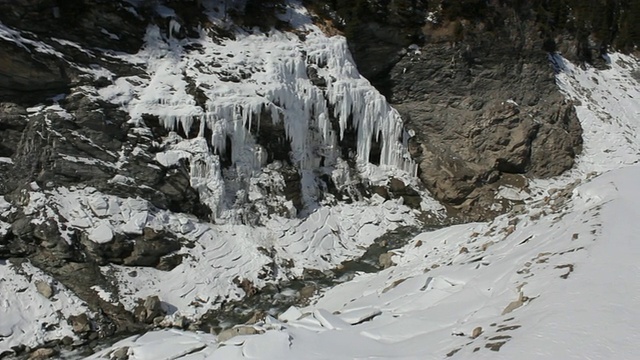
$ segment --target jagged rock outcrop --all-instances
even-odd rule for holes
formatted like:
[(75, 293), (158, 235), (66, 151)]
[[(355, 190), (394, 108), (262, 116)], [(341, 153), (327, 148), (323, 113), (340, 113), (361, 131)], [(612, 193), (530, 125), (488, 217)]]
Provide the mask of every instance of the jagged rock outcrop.
[[(555, 86), (553, 70), (531, 24), (516, 32), (509, 26), (491, 31), (483, 31), (484, 23), (468, 23), (463, 40), (428, 38), (423, 46), (408, 53), (391, 71), (391, 101), (404, 114), (408, 126), (415, 131), (416, 154), (421, 160), (420, 177), (438, 198), (455, 205), (465, 203), (473, 207), (468, 200), (480, 197), (480, 208), (486, 208), (493, 202), (490, 198), (491, 184), (499, 184), (502, 174), (523, 174), (534, 177), (545, 177), (557, 175), (570, 168), (581, 145), (581, 129), (572, 104), (564, 99)], [(436, 27), (426, 27), (426, 35)]]
[[(165, 168), (147, 154), (139, 152), (135, 148), (151, 148), (154, 138), (148, 134), (130, 134), (126, 115), (109, 104), (95, 100), (90, 101), (80, 94), (60, 103), (66, 109), (26, 117), (24, 109), (15, 104), (6, 105), (0, 116), (0, 123), (6, 123), (7, 127), (0, 134), (12, 148), (13, 170), (3, 174), (7, 178), (3, 185), (5, 193), (18, 192), (23, 185), (34, 181), (45, 186), (72, 186), (78, 184), (94, 187), (98, 190), (122, 196), (139, 196), (149, 200), (157, 207), (182, 212), (192, 213), (206, 218), (209, 211), (199, 203), (198, 193), (190, 186), (188, 172), (184, 170), (185, 163)], [(18, 142), (18, 129), (23, 129)]]

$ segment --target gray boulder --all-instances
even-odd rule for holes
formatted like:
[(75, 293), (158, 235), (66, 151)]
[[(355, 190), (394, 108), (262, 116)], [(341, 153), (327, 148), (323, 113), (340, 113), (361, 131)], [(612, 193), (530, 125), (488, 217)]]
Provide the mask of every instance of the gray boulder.
[(39, 293), (46, 298), (50, 300), (53, 295), (53, 289), (51, 285), (47, 282), (45, 281), (39, 280), (35, 282), (35, 284), (36, 288)]

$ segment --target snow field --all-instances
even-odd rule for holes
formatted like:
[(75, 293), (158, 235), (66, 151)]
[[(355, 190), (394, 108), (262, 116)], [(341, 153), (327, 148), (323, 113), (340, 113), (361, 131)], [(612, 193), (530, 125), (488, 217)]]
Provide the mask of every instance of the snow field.
[[(70, 316), (89, 312), (88, 307), (72, 292), (44, 273), (27, 262), (20, 264), (15, 264), (8, 260), (0, 260), (0, 354), (14, 346), (22, 344), (32, 347), (39, 345), (49, 340), (60, 339), (66, 336), (74, 337), (74, 333), (66, 320)], [(53, 290), (53, 296), (49, 299), (37, 291), (35, 284), (40, 281), (50, 285)]]

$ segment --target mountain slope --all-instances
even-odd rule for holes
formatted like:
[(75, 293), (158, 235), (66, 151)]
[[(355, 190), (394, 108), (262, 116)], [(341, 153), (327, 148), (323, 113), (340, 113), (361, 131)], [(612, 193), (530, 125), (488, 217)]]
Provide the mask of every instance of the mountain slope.
[[(376, 358), (381, 359), (470, 358), (559, 358), (568, 359), (637, 357), (639, 311), (635, 305), (640, 298), (637, 259), (640, 254), (640, 244), (636, 241), (639, 197), (635, 184), (640, 172), (637, 150), (638, 83), (633, 76), (640, 64), (635, 58), (612, 54), (609, 70), (580, 69), (563, 60), (564, 72), (558, 75), (558, 83), (567, 96), (581, 102), (577, 109), (585, 131), (585, 151), (574, 170), (559, 178), (535, 183), (531, 194), (519, 194), (527, 198), (525, 207), (488, 223), (460, 225), (419, 235), (397, 252), (393, 259), (398, 265), (374, 274), (363, 274), (322, 294), (312, 306), (280, 315), (281, 322), (270, 317), (250, 327), (261, 335), (238, 335), (228, 340), (228, 333), (218, 336), (189, 334), (170, 331), (125, 340), (111, 349), (127, 346), (130, 359), (159, 358), (152, 339), (185, 344), (193, 353), (177, 358), (194, 359), (328, 359)], [(503, 194), (514, 196), (514, 190), (504, 189)]]
[[(515, 152), (527, 158), (534, 135), (544, 144), (551, 132), (566, 156), (534, 146), (545, 162), (563, 164), (558, 172), (572, 165), (584, 129), (585, 150), (571, 171), (547, 180), (527, 180), (519, 173), (504, 182), (460, 172), (466, 191), (489, 181), (489, 202), (458, 198), (488, 214), (509, 212), (489, 222), (460, 225), (409, 237), (452, 221), (419, 182), (409, 140), (415, 132), (405, 130), (401, 116), (357, 70), (345, 39), (314, 17), (299, 2), (82, 0), (59, 6), (46, 0), (21, 0), (30, 6), (0, 13), (0, 89), (0, 357), (61, 356), (80, 358), (106, 345), (110, 348), (92, 357), (115, 358), (414, 358), (454, 356), (505, 356), (516, 353), (582, 356), (588, 351), (609, 356), (634, 355), (616, 339), (636, 340), (620, 317), (637, 318), (628, 306), (637, 296), (626, 298), (597, 271), (604, 266), (617, 274), (638, 270), (628, 260), (637, 250), (619, 224), (637, 217), (629, 203), (636, 198), (629, 186), (638, 158), (638, 62), (635, 58), (612, 54), (608, 70), (581, 69), (553, 54), (550, 67), (538, 48), (527, 55), (535, 66), (533, 86), (546, 94), (540, 99), (531, 87), (512, 98), (494, 77), (509, 65), (509, 57), (484, 75), (500, 93), (490, 110), (471, 114), (481, 122), (461, 121), (491, 138), (486, 148), (510, 158)], [(594, 324), (612, 330), (573, 354), (564, 353)], [(418, 45), (401, 50), (402, 64), (418, 63), (431, 70)], [(482, 63), (454, 61), (446, 69), (482, 70)], [(455, 103), (443, 92), (443, 110), (477, 106), (467, 102)], [(474, 141), (472, 133), (435, 116), (452, 131)], [(524, 30), (519, 38), (532, 49), (542, 41)], [(579, 314), (583, 293), (591, 297), (589, 317)], [(393, 75), (408, 80), (424, 74), (397, 68)], [(623, 288), (638, 288), (632, 276), (615, 278)], [(446, 39), (434, 47), (456, 52), (462, 48)], [(485, 165), (490, 176), (504, 161), (492, 158)], [(563, 344), (540, 349), (532, 337)], [(450, 63), (446, 50), (433, 64)], [(139, 334), (111, 347), (111, 342), (130, 334)], [(550, 125), (537, 134), (538, 122), (550, 120)], [(160, 328), (178, 328), (192, 331), (148, 331)], [(77, 29), (68, 26), (74, 16), (80, 21)], [(551, 81), (554, 67), (558, 71), (556, 88)], [(596, 285), (585, 280), (599, 274)], [(607, 266), (615, 256), (624, 261)]]

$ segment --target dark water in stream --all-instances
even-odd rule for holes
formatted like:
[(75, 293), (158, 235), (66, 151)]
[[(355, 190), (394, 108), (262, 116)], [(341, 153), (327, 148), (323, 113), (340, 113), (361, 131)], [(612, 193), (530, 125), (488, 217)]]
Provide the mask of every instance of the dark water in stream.
[(255, 295), (247, 297), (241, 300), (227, 303), (220, 309), (212, 310), (201, 319), (203, 325), (208, 326), (216, 332), (248, 321), (256, 314), (268, 314), (275, 317), (286, 310), (291, 306), (304, 306), (308, 304), (311, 297), (339, 284), (351, 280), (358, 272), (373, 273), (383, 270), (379, 263), (380, 255), (403, 246), (418, 234), (438, 229), (440, 226), (421, 227), (413, 226), (405, 226), (386, 233), (378, 238), (374, 242), (361, 257), (344, 262), (337, 268), (329, 271), (305, 270), (302, 278), (285, 281), (262, 288)]
[[(302, 307), (308, 305), (313, 297), (339, 284), (350, 280), (359, 273), (374, 273), (383, 269), (378, 260), (381, 255), (405, 245), (418, 234), (438, 229), (443, 226), (404, 226), (388, 232), (376, 239), (361, 257), (344, 262), (335, 269), (322, 272), (315, 270), (306, 270), (301, 278), (285, 281), (275, 284), (270, 284), (239, 301), (230, 301), (221, 305), (219, 309), (211, 310), (202, 316), (198, 324), (198, 329), (207, 332), (213, 331), (218, 332), (238, 324), (244, 324), (258, 317), (268, 314), (275, 317), (292, 306)], [(136, 334), (127, 334), (108, 338), (98, 339), (72, 350), (64, 350), (55, 358), (64, 359), (81, 359), (95, 352), (108, 347), (121, 340)], [(23, 354), (13, 359), (28, 359), (30, 354)]]

